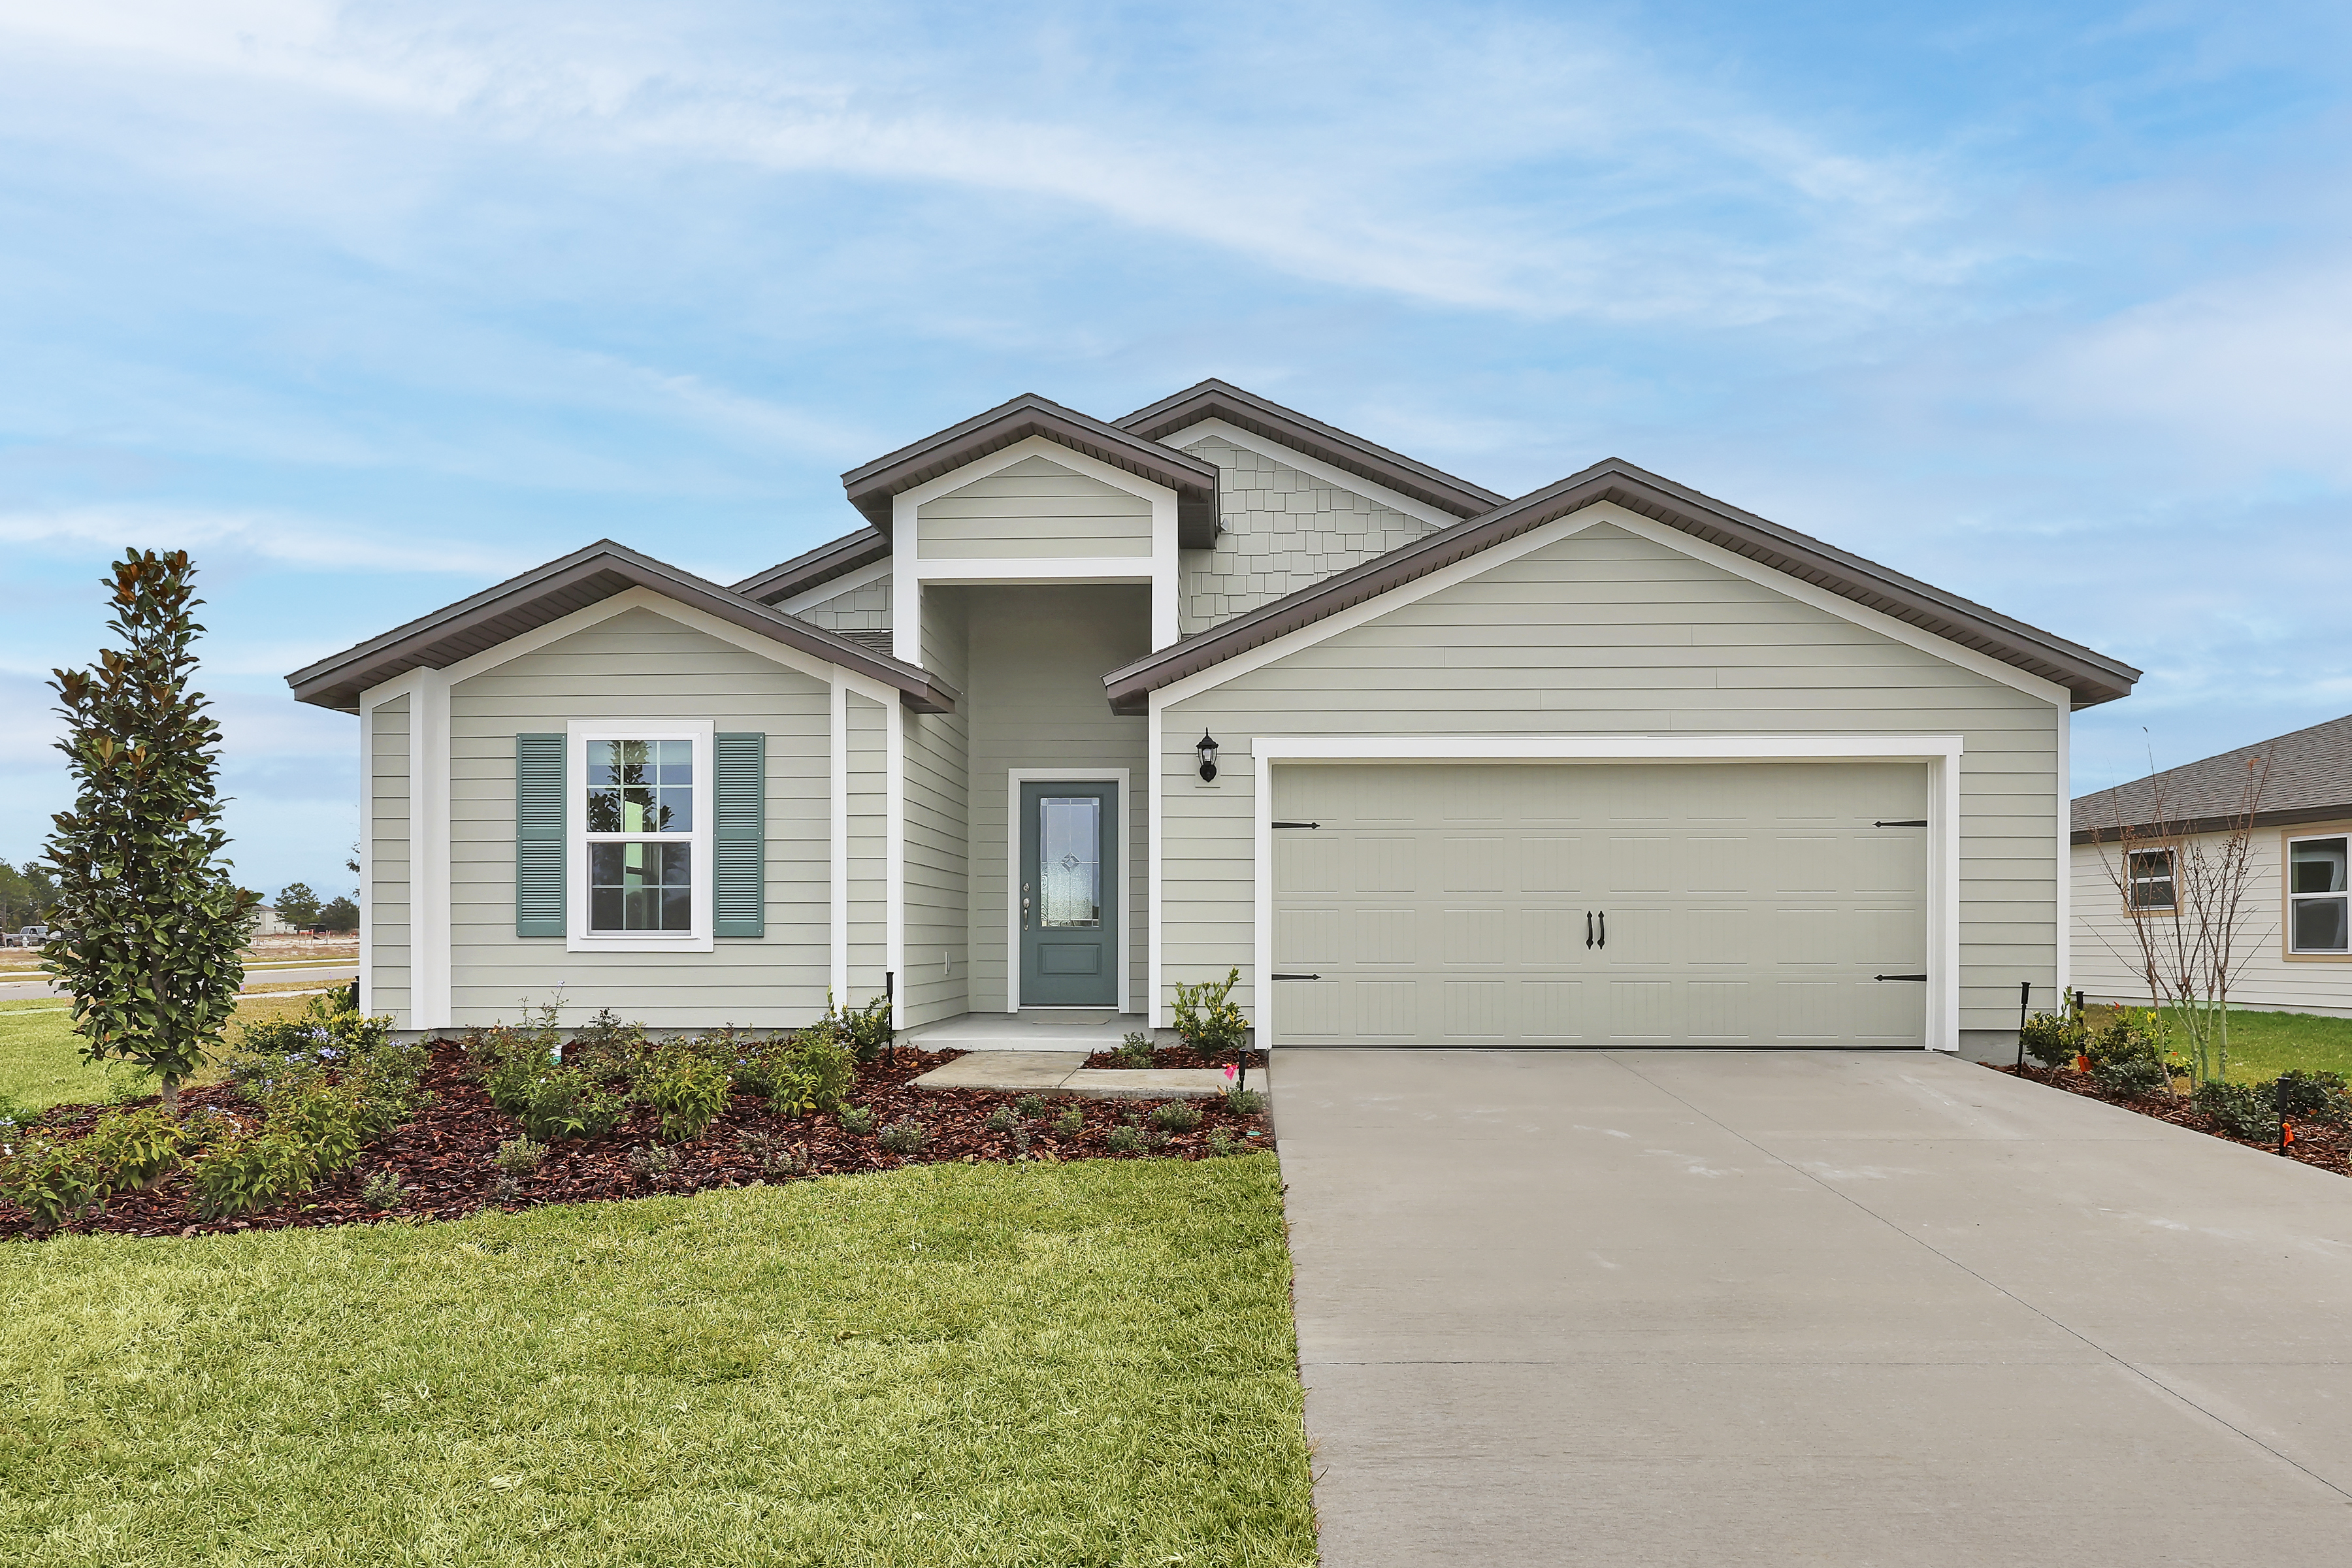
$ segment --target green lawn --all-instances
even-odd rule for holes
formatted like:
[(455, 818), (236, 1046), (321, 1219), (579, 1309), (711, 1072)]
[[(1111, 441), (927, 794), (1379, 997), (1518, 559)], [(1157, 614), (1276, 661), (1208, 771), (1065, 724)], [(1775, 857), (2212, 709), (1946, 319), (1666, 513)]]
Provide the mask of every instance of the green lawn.
[[(2233, 1011), (2229, 1016), (2229, 1078), (2247, 1081), (2267, 1079), (2291, 1068), (2336, 1071), (2352, 1079), (2352, 1020), (2289, 1013)], [(2175, 1025), (2175, 1049), (2185, 1049), (2185, 1038)]]
[(488, 1216), (453, 1225), (364, 1226), (176, 1242), (79, 1237), (0, 1248), (0, 1559), (19, 1563), (877, 1564), (1295, 1564), (1313, 1562), (1314, 1536), (1276, 1164), (1262, 1154), (1215, 1161), (916, 1167), (888, 1174)]
[[(36, 1110), (59, 1103), (93, 1103), (103, 1100), (118, 1082), (141, 1093), (154, 1093), (154, 1085), (126, 1064), (117, 1063), (101, 1071), (79, 1057), (80, 1041), (71, 1029), (67, 998), (35, 998), (0, 1001), (0, 1096)], [(310, 1003), (308, 995), (282, 995), (262, 993), (240, 1000), (236, 1016), (241, 1023), (299, 1011)], [(191, 1081), (208, 1082), (219, 1072), (215, 1063)], [(228, 1036), (232, 1044), (237, 1037), (234, 1025)]]

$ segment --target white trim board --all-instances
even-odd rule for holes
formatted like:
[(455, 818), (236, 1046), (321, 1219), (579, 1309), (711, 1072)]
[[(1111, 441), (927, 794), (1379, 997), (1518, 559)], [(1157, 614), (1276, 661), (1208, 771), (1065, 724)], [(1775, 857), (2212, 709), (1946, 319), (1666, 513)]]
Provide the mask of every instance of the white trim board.
[(1438, 529), (1465, 521), (1461, 516), (1393, 490), (1283, 444), (1215, 418), (1208, 418), (1160, 439), (1160, 444), (1183, 450), (1204, 439), (1215, 438), (1288, 466), (1334, 488), (1343, 489)]
[[(1024, 783), (1115, 783), (1118, 787), (1118, 862), (1121, 882), (1119, 903), (1123, 922), (1116, 955), (1118, 965), (1118, 1012), (1133, 1012), (1132, 978), (1133, 921), (1136, 900), (1131, 858), (1132, 804), (1129, 768), (1015, 768), (1007, 770), (1006, 985), (1009, 1015), (1022, 1009), (1019, 942), (1022, 819), (1020, 794)], [(1156, 963), (1157, 940), (1153, 932), (1150, 948)]]
[(1649, 736), (1563, 734), (1552, 736), (1360, 737), (1260, 737), (1255, 742), (1253, 1006), (1262, 1048), (1279, 1044), (1279, 1019), (1274, 1016), (1273, 942), (1272, 769), (1282, 763), (1361, 763), (1366, 764), (1481, 763), (1714, 763), (1863, 760), (1915, 761), (1930, 764), (1928, 817), (1932, 840), (1927, 890), (1927, 1003), (1925, 1049), (1958, 1050), (1959, 1043), (1959, 770), (1964, 743), (1959, 736), (1760, 735)]
[(1539, 550), (1605, 521), (1948, 663), (2059, 707), (2069, 707), (2073, 699), (2066, 689), (1782, 573), (1605, 501), (1597, 502), (1366, 600), (1171, 683), (1152, 693), (1153, 700), (1177, 704)]

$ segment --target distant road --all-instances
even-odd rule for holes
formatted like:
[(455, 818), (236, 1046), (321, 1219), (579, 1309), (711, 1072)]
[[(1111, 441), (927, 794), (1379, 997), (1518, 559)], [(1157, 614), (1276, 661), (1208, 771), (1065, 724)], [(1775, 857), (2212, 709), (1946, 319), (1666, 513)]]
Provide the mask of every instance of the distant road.
[[(256, 966), (246, 973), (247, 989), (258, 985), (299, 982), (330, 982), (353, 979), (358, 974), (356, 961), (348, 959), (318, 964), (284, 967)], [(66, 994), (45, 978), (33, 980), (0, 983), (0, 1001), (40, 998)]]

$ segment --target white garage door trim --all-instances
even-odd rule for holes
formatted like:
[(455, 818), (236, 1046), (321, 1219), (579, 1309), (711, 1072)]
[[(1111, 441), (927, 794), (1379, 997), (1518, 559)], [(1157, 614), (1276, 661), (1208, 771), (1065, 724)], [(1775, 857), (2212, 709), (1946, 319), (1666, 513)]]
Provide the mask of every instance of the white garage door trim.
[(1278, 1046), (1279, 1020), (1273, 1004), (1274, 864), (1272, 769), (1284, 763), (1573, 763), (1916, 761), (1929, 764), (1928, 832), (1941, 852), (1930, 855), (1927, 895), (1928, 980), (1926, 1048), (1950, 1051), (1958, 1047), (1958, 891), (1959, 879), (1958, 772), (1963, 745), (1959, 736), (1818, 736), (1728, 735), (1697, 736), (1561, 735), (1425, 737), (1258, 737), (1252, 744), (1255, 771), (1255, 967), (1260, 1046)]

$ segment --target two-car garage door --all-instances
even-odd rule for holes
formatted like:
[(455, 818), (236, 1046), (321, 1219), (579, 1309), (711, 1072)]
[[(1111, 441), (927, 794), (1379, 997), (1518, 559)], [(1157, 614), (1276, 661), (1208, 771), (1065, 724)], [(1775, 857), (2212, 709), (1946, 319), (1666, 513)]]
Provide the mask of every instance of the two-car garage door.
[(1921, 763), (1839, 762), (1722, 764), (1279, 764), (1275, 770), (1274, 1024), (1280, 1044), (1917, 1046), (1925, 1041), (1928, 781)]

